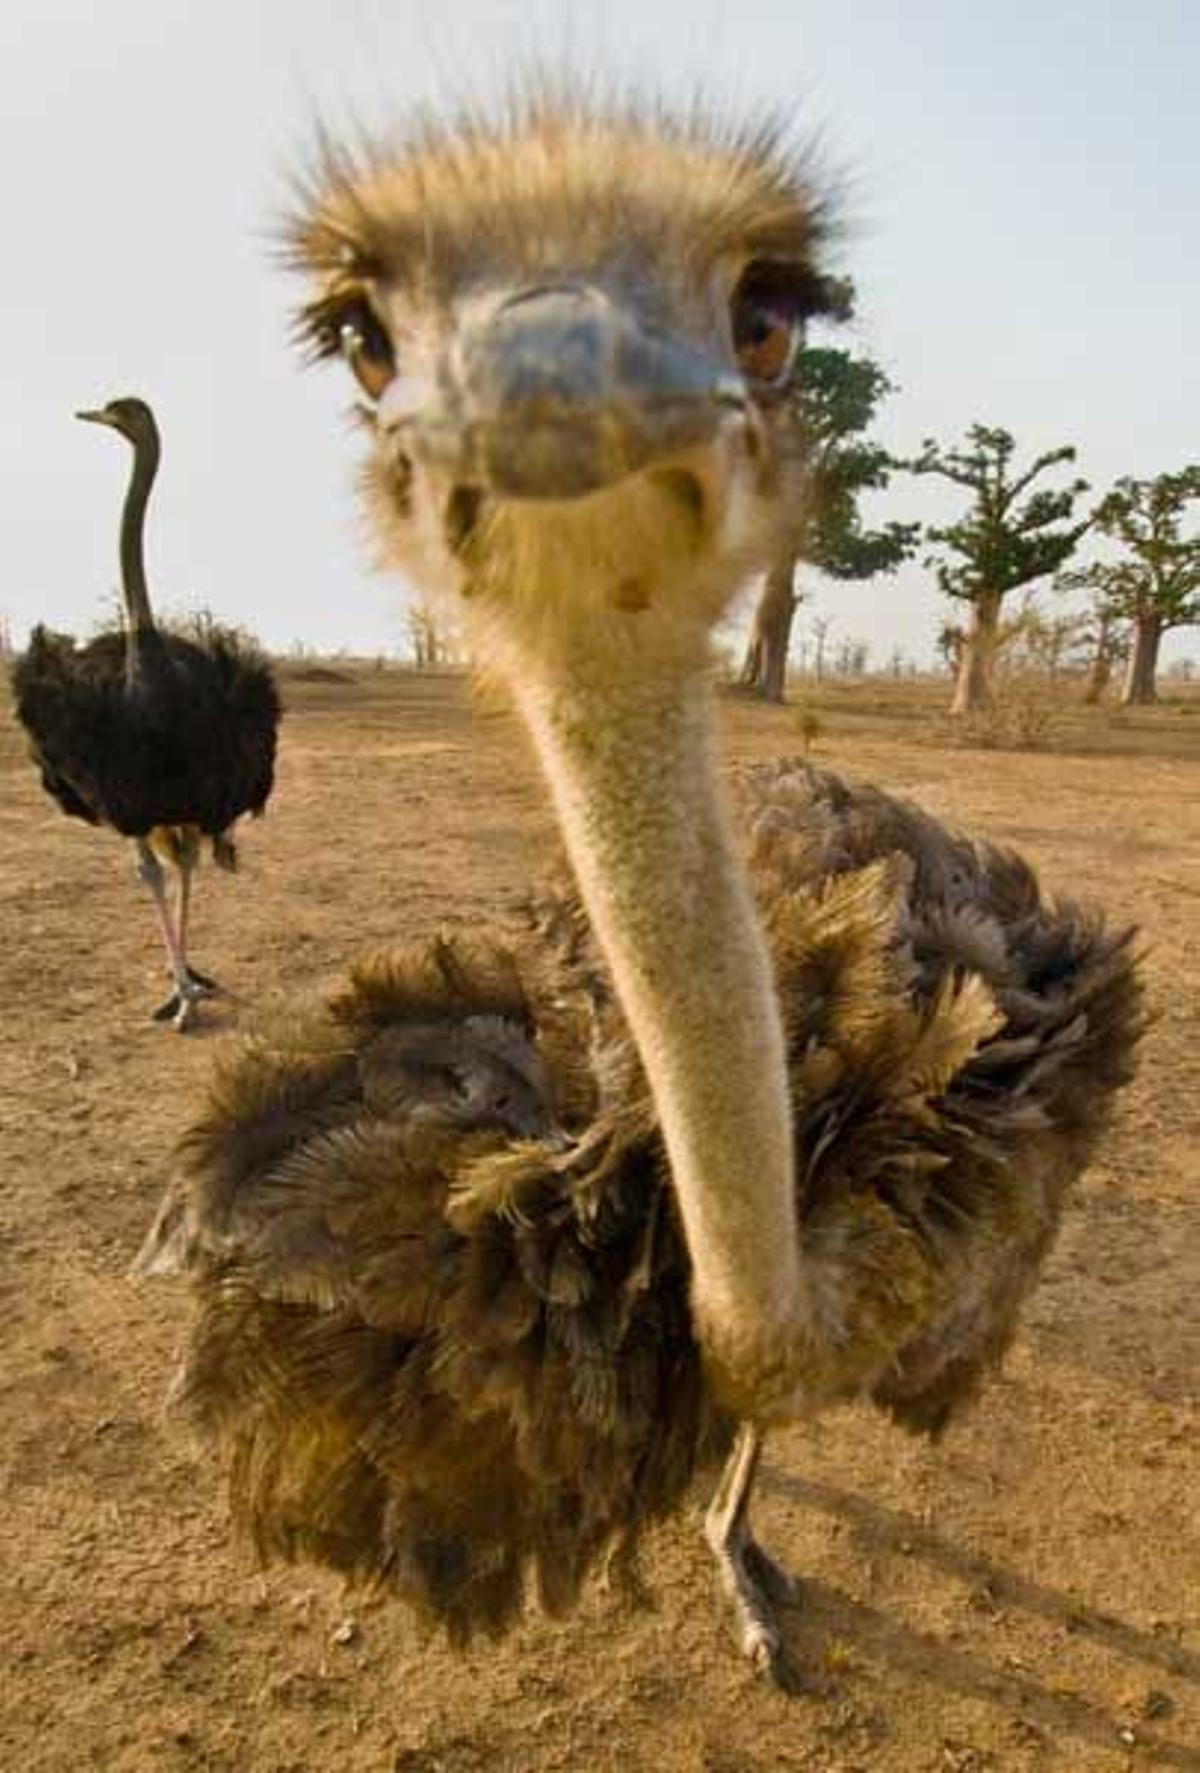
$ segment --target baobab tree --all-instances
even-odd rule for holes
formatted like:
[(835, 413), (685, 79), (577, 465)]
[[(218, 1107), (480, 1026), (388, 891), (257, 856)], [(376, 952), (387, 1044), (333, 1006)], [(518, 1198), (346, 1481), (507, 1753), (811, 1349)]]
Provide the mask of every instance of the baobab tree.
[[(1129, 623), (1108, 601), (1101, 592), (1093, 589), (1088, 606), (1082, 613), (1080, 643), (1083, 650), (1086, 676), (1083, 700), (1086, 705), (1096, 705), (1102, 701), (1110, 683), (1115, 665), (1129, 657)], [(1064, 591), (1072, 590), (1075, 573), (1068, 571), (1056, 580), (1055, 588)]]
[(405, 615), (412, 647), (414, 662), (418, 670), (432, 668), (452, 662), (457, 655), (457, 642), (442, 610), (426, 595), (411, 601)]
[[(806, 455), (811, 467), (811, 483), (766, 578), (757, 606), (740, 679), (742, 685), (773, 701), (783, 702), (792, 624), (797, 605), (796, 578), (799, 565), (808, 564), (837, 579), (859, 580), (895, 570), (915, 549), (920, 525), (891, 522), (876, 531), (863, 527), (858, 505), (861, 493), (885, 487), (895, 463), (887, 450), (863, 438), (880, 402), (893, 386), (876, 363), (841, 350), (801, 346), (788, 392), (794, 422), (803, 434)], [(846, 285), (844, 312), (849, 314), (853, 293)]]
[(860, 677), (865, 675), (870, 654), (869, 643), (852, 637), (846, 637), (839, 644), (836, 657), (836, 674), (841, 677)]
[(1064, 672), (1078, 664), (1080, 649), (1089, 647), (1091, 620), (1088, 612), (1079, 610), (1050, 613), (1040, 604), (1035, 594), (1026, 594), (1020, 614), (1008, 626), (1008, 638), (999, 645), (1006, 663), (1016, 670), (1031, 670), (1044, 674), (1055, 686)]
[(1127, 621), (1131, 627), (1131, 643), (1121, 697), (1123, 705), (1152, 703), (1156, 698), (1157, 663), (1163, 635), (1172, 628), (1200, 623), (1200, 533), (1182, 534), (1187, 507), (1200, 499), (1200, 463), (1144, 481), (1126, 477), (1118, 481), (1097, 508), (1093, 520), (1098, 533), (1123, 546), (1123, 556), (1113, 561), (1098, 561), (1058, 576), (1060, 588), (1090, 590), (1110, 620)]
[(957, 678), (960, 667), (965, 636), (965, 631), (960, 624), (945, 618), (940, 626), (936, 643), (936, 647), (947, 673)]
[(817, 682), (823, 682), (826, 645), (829, 633), (832, 626), (832, 618), (825, 614), (813, 615), (811, 625), (814, 653), (814, 675)]
[(974, 502), (957, 524), (926, 530), (927, 539), (947, 551), (951, 559), (931, 557), (942, 592), (971, 606), (970, 621), (962, 635), (951, 712), (957, 716), (985, 707), (990, 702), (992, 667), (1001, 630), (1002, 602), (1011, 592), (1061, 568), (1091, 520), (1072, 521), (1076, 501), (1087, 489), (1087, 482), (1077, 479), (1065, 488), (1028, 490), (1044, 472), (1075, 459), (1075, 448), (1066, 445), (1040, 454), (1022, 473), (1011, 472), (1016, 443), (1009, 432), (977, 424), (969, 430), (967, 447), (943, 450), (932, 438), (925, 441), (920, 457), (904, 465), (913, 473), (938, 476), (968, 489)]

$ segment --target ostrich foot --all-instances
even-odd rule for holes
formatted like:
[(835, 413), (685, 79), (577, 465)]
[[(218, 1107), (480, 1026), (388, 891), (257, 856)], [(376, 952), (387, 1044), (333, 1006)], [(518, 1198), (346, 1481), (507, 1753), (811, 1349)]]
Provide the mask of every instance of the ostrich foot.
[(787, 1691), (795, 1691), (798, 1682), (784, 1647), (777, 1616), (777, 1606), (796, 1604), (801, 1588), (796, 1579), (773, 1560), (748, 1535), (724, 1546), (712, 1546), (722, 1586), (733, 1602), (741, 1649), (757, 1673), (768, 1678)]
[(799, 1683), (785, 1651), (776, 1616), (776, 1606), (796, 1603), (800, 1593), (797, 1581), (762, 1550), (749, 1527), (748, 1506), (761, 1448), (761, 1432), (751, 1424), (741, 1425), (705, 1520), (706, 1539), (716, 1560), (722, 1586), (735, 1605), (742, 1650), (757, 1671), (787, 1691), (795, 1691)]
[(171, 1023), (178, 1032), (184, 1032), (190, 1024), (196, 1004), (205, 998), (219, 994), (221, 990), (217, 983), (189, 966), (177, 982), (176, 989), (169, 998), (152, 1013), (151, 1020), (160, 1024)]
[(170, 1023), (182, 1033), (190, 1022), (195, 1003), (202, 997), (215, 994), (220, 988), (215, 981), (188, 965), (186, 941), (191, 873), (191, 862), (180, 862), (180, 900), (178, 926), (172, 918), (161, 863), (147, 839), (137, 839), (138, 877), (150, 890), (175, 989), (170, 998), (152, 1013), (152, 1020), (159, 1024)]

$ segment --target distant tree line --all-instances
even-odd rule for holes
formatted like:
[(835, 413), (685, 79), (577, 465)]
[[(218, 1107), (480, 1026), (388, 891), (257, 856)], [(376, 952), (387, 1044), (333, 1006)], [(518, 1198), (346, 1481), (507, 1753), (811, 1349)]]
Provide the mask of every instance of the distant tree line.
[[(1200, 501), (1200, 464), (1145, 480), (1123, 478), (1089, 510), (1082, 503), (1090, 489), (1085, 479), (1058, 477), (1077, 457), (1073, 445), (1057, 445), (1021, 463), (1013, 434), (999, 427), (974, 424), (961, 444), (946, 447), (929, 438), (911, 460), (894, 457), (867, 435), (893, 383), (871, 359), (802, 343), (787, 394), (787, 418), (812, 465), (810, 487), (782, 540), (761, 589), (740, 673), (742, 687), (769, 700), (783, 701), (803, 567), (839, 580), (864, 580), (896, 570), (924, 541), (939, 587), (964, 613), (943, 623), (937, 647), (955, 677), (951, 713), (967, 716), (993, 701), (998, 661), (1032, 660), (1053, 682), (1070, 670), (1086, 673), (1085, 700), (1101, 699), (1118, 664), (1123, 667), (1121, 701), (1128, 704), (1155, 700), (1161, 639), (1172, 629), (1200, 622), (1200, 531), (1187, 523), (1191, 507)], [(897, 472), (939, 478), (963, 490), (967, 501), (960, 518), (943, 526), (891, 521), (874, 530), (863, 524), (858, 504), (864, 493), (883, 491)], [(826, 672), (829, 617), (815, 617), (802, 647), (802, 665), (820, 679)], [(1047, 615), (1029, 601), (1029, 592), (1046, 582), (1061, 594), (1087, 593), (1087, 608)], [(1106, 550), (1105, 556), (1080, 566), (1069, 564), (1089, 534)], [(837, 674), (856, 675), (849, 654), (840, 653)], [(1016, 592), (1026, 594), (1018, 615), (1009, 611)], [(845, 285), (845, 313), (852, 308), (853, 290)]]

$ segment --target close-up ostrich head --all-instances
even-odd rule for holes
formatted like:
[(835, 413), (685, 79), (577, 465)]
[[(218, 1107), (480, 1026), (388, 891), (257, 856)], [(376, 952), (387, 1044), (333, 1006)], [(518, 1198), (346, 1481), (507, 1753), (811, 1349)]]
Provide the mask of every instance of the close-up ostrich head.
[(498, 120), (424, 129), (394, 150), (377, 146), (355, 158), (327, 152), (290, 233), (295, 260), (318, 281), (302, 315), (302, 331), (319, 356), (343, 355), (360, 383), (373, 442), (366, 484), (385, 559), (430, 586), (462, 594), (482, 619), (498, 614), (550, 642), (546, 603), (570, 597), (574, 622), (611, 613), (616, 640), (652, 641), (660, 612), (677, 633), (682, 618), (704, 631), (769, 551), (777, 525), (801, 495), (794, 450), (781, 449), (780, 404), (803, 323), (838, 302), (818, 259), (829, 227), (826, 207), (776, 128), (734, 129), (697, 110), (676, 119), (636, 105), (606, 106), (537, 97)]

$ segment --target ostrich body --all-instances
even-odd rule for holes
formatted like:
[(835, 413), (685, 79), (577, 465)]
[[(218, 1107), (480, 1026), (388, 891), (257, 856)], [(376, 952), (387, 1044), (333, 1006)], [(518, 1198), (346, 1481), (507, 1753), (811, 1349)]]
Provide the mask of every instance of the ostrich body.
[[(532, 1567), (544, 1603), (565, 1606), (595, 1555), (677, 1504), (696, 1465), (740, 1426), (708, 1527), (754, 1661), (782, 1673), (768, 1562), (749, 1536), (747, 1504), (763, 1426), (864, 1396), (912, 1428), (937, 1433), (1000, 1356), (1117, 1087), (1128, 1077), (1141, 1012), (1127, 934), (1044, 898), (1020, 860), (951, 835), (915, 809), (793, 764), (745, 778), (748, 864), (723, 806), (711, 732), (708, 637), (739, 583), (769, 558), (780, 513), (802, 474), (779, 405), (798, 326), (830, 293), (817, 261), (823, 230), (804, 175), (768, 137), (537, 100), (505, 124), (429, 134), (401, 150), (330, 164), (294, 234), (298, 257), (319, 281), (304, 321), (319, 350), (344, 353), (372, 403), (368, 497), (391, 559), (462, 605), (479, 653), (510, 687), (542, 762), (578, 886), (513, 955), (427, 951), (365, 969), (303, 1028), (254, 1042), (221, 1070), (144, 1254), (144, 1266), (192, 1271), (198, 1307), (178, 1394), (230, 1452), (233, 1506), (264, 1548), (382, 1577), (459, 1634), (510, 1620)], [(476, 1069), (484, 1017), (526, 1045), (542, 1129), (516, 1128), (464, 1065), (427, 1095), (413, 1086), (413, 1049), (473, 1026)]]
[[(83, 647), (38, 625), (12, 674), (17, 708), (46, 790), (68, 815), (111, 828), (136, 842), (139, 877), (151, 891), (174, 982), (173, 995), (154, 1015), (183, 1030), (198, 999), (217, 988), (212, 980), (189, 966), (187, 948), (191, 879), (204, 839), (210, 840), (215, 861), (229, 869), (237, 865), (231, 827), (243, 813), (260, 814), (271, 792), (280, 704), (267, 662), (242, 637), (215, 627), (197, 639), (163, 630), (154, 622), (143, 559), (144, 515), (161, 456), (158, 431), (150, 406), (129, 396), (77, 417), (110, 426), (130, 441), (135, 455), (119, 533), (124, 630), (105, 632)], [(179, 872), (178, 910), (173, 917), (166, 890), (163, 863)]]

